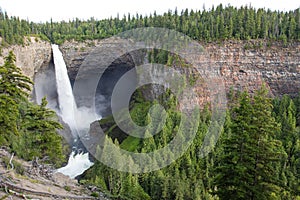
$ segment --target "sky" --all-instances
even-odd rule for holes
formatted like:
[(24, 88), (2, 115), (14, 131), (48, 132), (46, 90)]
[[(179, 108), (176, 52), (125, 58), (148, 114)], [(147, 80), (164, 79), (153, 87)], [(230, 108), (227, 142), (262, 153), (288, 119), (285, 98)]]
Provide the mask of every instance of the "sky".
[(296, 9), (300, 7), (300, 0), (224, 0), (156, 0), (92, 0), (24, 0), (0, 0), (0, 5), (1, 9), (7, 12), (9, 16), (18, 16), (23, 19), (28, 19), (35, 22), (43, 22), (48, 21), (52, 18), (53, 21), (59, 21), (77, 18), (82, 19), (88, 19), (92, 17), (96, 19), (102, 19), (111, 17), (115, 17), (119, 14), (120, 17), (129, 13), (133, 15), (137, 13), (144, 15), (148, 15), (156, 10), (157, 14), (161, 14), (170, 10), (175, 10), (176, 7), (178, 11), (186, 8), (196, 10), (202, 10), (204, 4), (206, 9), (208, 9), (221, 3), (224, 5), (230, 5), (239, 7), (242, 5), (251, 5), (256, 8), (269, 8), (273, 10), (287, 11)]

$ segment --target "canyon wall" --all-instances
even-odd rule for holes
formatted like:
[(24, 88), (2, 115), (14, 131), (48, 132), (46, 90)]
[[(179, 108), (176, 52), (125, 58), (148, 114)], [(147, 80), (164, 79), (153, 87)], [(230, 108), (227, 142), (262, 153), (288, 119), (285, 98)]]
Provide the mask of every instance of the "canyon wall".
[(283, 94), (288, 94), (294, 96), (298, 94), (300, 90), (300, 42), (295, 42), (285, 45), (279, 42), (268, 42), (256, 40), (254, 41), (229, 41), (219, 45), (212, 44), (204, 45), (210, 57), (210, 60), (219, 68), (219, 72), (225, 81), (227, 91), (232, 87), (238, 90), (247, 89), (251, 92), (258, 88), (262, 83), (263, 80), (270, 89), (274, 96), (280, 96)]
[[(259, 40), (254, 40), (250, 41), (228, 41), (217, 43), (202, 43), (207, 55), (205, 59), (209, 59), (208, 62), (215, 67), (216, 71), (213, 73), (218, 73), (224, 80), (227, 92), (229, 92), (230, 88), (238, 90), (246, 89), (252, 92), (261, 86), (263, 81), (265, 82), (274, 96), (279, 96), (286, 94), (293, 96), (297, 95), (300, 90), (300, 42), (293, 42), (286, 45), (280, 42), (274, 42)], [(103, 41), (89, 41), (87, 42), (66, 42), (60, 47), (64, 55), (65, 60), (67, 64), (70, 78), (74, 81), (78, 70), (87, 56), (91, 57), (89, 54), (95, 49), (103, 46)], [(116, 61), (114, 67), (116, 67), (118, 63), (126, 63), (133, 66), (138, 56), (138, 53), (133, 53), (133, 55), (125, 54)], [(117, 45), (112, 42), (111, 45)]]
[[(285, 45), (280, 42), (268, 42), (260, 40), (253, 41), (229, 41), (217, 43), (202, 43), (208, 57), (210, 64), (214, 64), (217, 73), (224, 79), (227, 92), (232, 88), (238, 90), (247, 89), (252, 92), (260, 86), (264, 80), (274, 96), (280, 96), (285, 93), (293, 96), (297, 95), (300, 90), (300, 42), (289, 43)], [(25, 74), (33, 79), (34, 75), (41, 69), (49, 67), (52, 61), (51, 48), (50, 43), (37, 39), (33, 37), (29, 37), (24, 46), (15, 45), (7, 48), (2, 48), (2, 53), (0, 57), (0, 66), (4, 63), (3, 59), (11, 49), (16, 55), (16, 63), (22, 70)], [(103, 41), (98, 40), (93, 41), (79, 42), (66, 42), (59, 47), (62, 51), (67, 65), (70, 78), (73, 83), (79, 68), (83, 63), (87, 56), (92, 57), (90, 54), (95, 48), (103, 46)], [(115, 60), (111, 66), (112, 68), (117, 67), (120, 63), (127, 64), (132, 67), (136, 64), (142, 64), (145, 54), (140, 52), (134, 52), (130, 55), (125, 53), (123, 56)], [(110, 41), (112, 46), (119, 45), (113, 41)]]
[(8, 55), (9, 51), (13, 51), (16, 56), (16, 65), (21, 68), (22, 72), (33, 80), (34, 78), (35, 73), (36, 73), (42, 68), (47, 68), (51, 60), (51, 45), (49, 42), (43, 41), (37, 38), (33, 37), (27, 37), (25, 40), (25, 44), (22, 46), (18, 45), (14, 45), (7, 47), (2, 48), (2, 50), (0, 58), (0, 64), (1, 66), (4, 62), (4, 57)]

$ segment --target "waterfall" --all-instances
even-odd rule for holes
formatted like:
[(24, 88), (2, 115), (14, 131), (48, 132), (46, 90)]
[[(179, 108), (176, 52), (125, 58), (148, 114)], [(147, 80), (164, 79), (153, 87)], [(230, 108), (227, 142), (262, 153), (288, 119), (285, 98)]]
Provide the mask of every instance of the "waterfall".
[(64, 122), (68, 124), (71, 129), (74, 138), (75, 136), (76, 138), (76, 128), (75, 113), (77, 109), (75, 108), (77, 108), (73, 94), (72, 88), (70, 82), (67, 71), (67, 68), (63, 58), (63, 56), (58, 47), (58, 45), (52, 45), (53, 54), (55, 69), (56, 81), (57, 89), (60, 114)]
[[(75, 100), (70, 82), (67, 71), (67, 68), (63, 58), (63, 56), (57, 45), (53, 44), (52, 46), (54, 62), (55, 67), (56, 87), (58, 96), (59, 108), (59, 114), (64, 122), (68, 124), (71, 130), (73, 136), (76, 140), (79, 132), (84, 130), (85, 131), (87, 130), (90, 123), (96, 119), (92, 112), (90, 114), (88, 109), (81, 108), (77, 108)], [(76, 145), (69, 158), (68, 165), (57, 170), (57, 172), (60, 172), (73, 178), (83, 173), (83, 172), (94, 164), (88, 159), (88, 153), (80, 153), (76, 154)], [(76, 119), (82, 119), (80, 126), (77, 126)]]

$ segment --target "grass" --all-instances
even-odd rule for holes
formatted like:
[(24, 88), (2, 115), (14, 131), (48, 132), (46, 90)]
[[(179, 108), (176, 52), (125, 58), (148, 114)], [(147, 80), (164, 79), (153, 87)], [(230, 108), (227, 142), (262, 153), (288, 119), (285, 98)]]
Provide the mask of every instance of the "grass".
[(120, 145), (121, 148), (128, 151), (134, 152), (136, 149), (137, 151), (140, 143), (140, 139), (132, 136), (128, 136)]
[[(25, 171), (25, 169), (22, 165), (22, 164), (14, 160), (12, 160), (12, 164), (14, 165), (14, 169), (17, 174), (24, 175)], [(10, 159), (11, 158), (5, 157), (3, 157), (2, 160), (5, 165), (7, 169), (10, 169), (11, 167), (9, 163)]]

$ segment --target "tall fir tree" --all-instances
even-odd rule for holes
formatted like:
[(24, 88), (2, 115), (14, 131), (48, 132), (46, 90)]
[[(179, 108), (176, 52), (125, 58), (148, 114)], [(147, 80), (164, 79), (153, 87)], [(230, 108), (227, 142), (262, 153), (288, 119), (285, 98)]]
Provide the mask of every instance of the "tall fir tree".
[(20, 68), (15, 65), (16, 57), (11, 50), (6, 58), (5, 56), (5, 62), (0, 68), (0, 103), (1, 101), (0, 110), (0, 131), (1, 129), (0, 138), (0, 144), (2, 140), (3, 144), (12, 134), (18, 134), (18, 126), (19, 110), (19, 106), (18, 106), (21, 101), (27, 100), (28, 95), (31, 88), (32, 82), (28, 77), (23, 75)]
[(45, 98), (42, 101), (42, 105), (37, 105), (29, 101), (28, 99), (33, 82), (25, 75), (23, 75), (21, 69), (15, 65), (16, 59), (14, 54), (11, 50), (5, 60), (4, 65), (0, 66), (0, 137), (0, 144), (9, 146), (17, 155), (26, 159), (33, 159), (34, 156), (41, 157), (48, 156), (51, 163), (57, 164), (58, 166), (64, 162), (64, 154), (62, 144), (62, 138), (56, 133), (57, 129), (63, 128), (61, 124), (57, 120), (55, 112), (47, 108), (46, 109), (47, 102)]
[(222, 154), (219, 158), (218, 165), (215, 169), (216, 174), (214, 180), (216, 188), (216, 194), (222, 199), (271, 199), (278, 196), (281, 188), (276, 175), (276, 167), (280, 164), (283, 154), (281, 142), (274, 139), (275, 132), (279, 130), (279, 126), (272, 115), (272, 108), (271, 99), (267, 97), (267, 91), (264, 87), (256, 93), (253, 99), (245, 92), (241, 95), (239, 105), (234, 110), (232, 116), (231, 133), (225, 140)]

